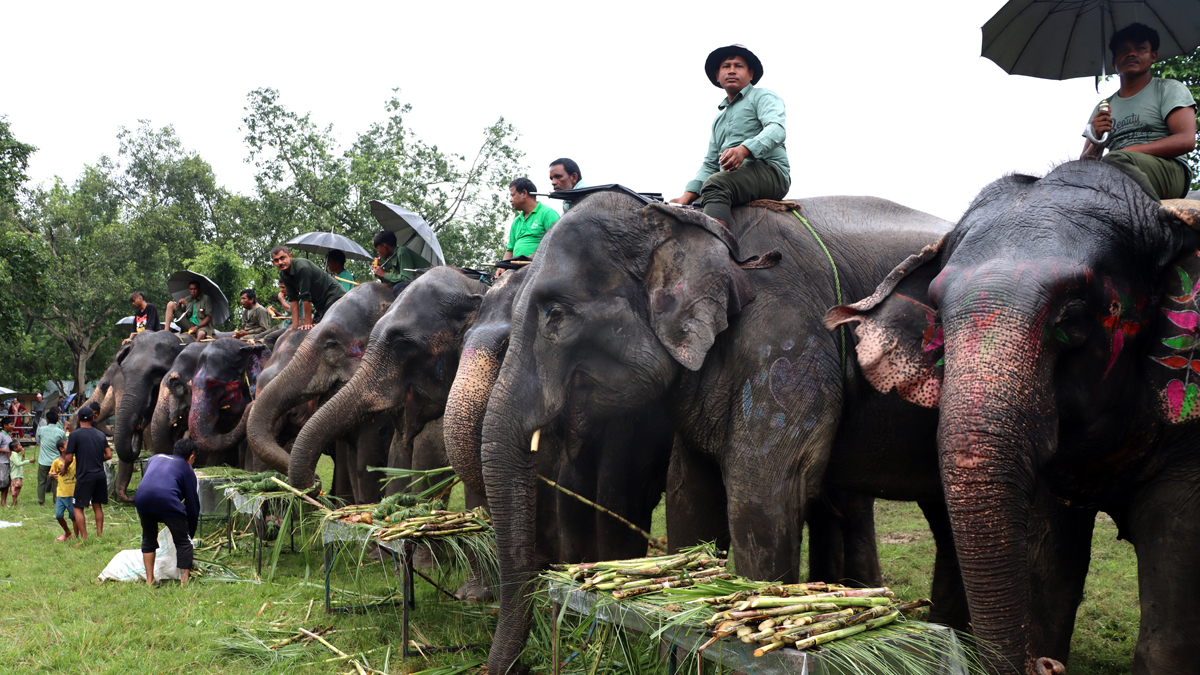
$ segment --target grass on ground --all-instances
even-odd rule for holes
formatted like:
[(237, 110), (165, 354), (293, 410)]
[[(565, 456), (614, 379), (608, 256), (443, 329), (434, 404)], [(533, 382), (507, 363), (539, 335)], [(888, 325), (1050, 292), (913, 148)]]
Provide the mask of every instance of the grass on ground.
[[(288, 637), (301, 627), (311, 630), (333, 626), (327, 640), (348, 654), (364, 653), (370, 666), (389, 673), (404, 673), (486, 657), (486, 650), (401, 659), (401, 608), (378, 608), (364, 612), (326, 614), (323, 605), (323, 561), (320, 543), (307, 548), (298, 536), (298, 553), (282, 552), (272, 582), (254, 582), (251, 538), (241, 539), (237, 552), (221, 551), (219, 561), (245, 579), (239, 582), (200, 581), (182, 589), (175, 581), (154, 589), (138, 583), (100, 582), (95, 578), (117, 551), (139, 547), (140, 530), (134, 508), (115, 504), (107, 506), (104, 537), (63, 544), (53, 540), (62, 532), (53, 518), (52, 499), (43, 508), (36, 505), (36, 485), (27, 482), (18, 508), (0, 511), (0, 520), (24, 523), (21, 527), (0, 529), (0, 671), (116, 673), (340, 673), (354, 670), (317, 642), (287, 649), (248, 648), (248, 635)], [(1136, 563), (1131, 545), (1116, 540), (1115, 526), (1103, 515), (1097, 523), (1085, 599), (1078, 616), (1070, 666), (1073, 675), (1103, 675), (1129, 671), (1137, 632)], [(933, 541), (915, 504), (879, 501), (875, 510), (886, 584), (907, 597), (927, 596), (933, 560)], [(459, 644), (488, 641), (494, 621), (493, 607), (465, 608), (418, 579), (411, 638), (423, 644)], [(379, 561), (348, 550), (333, 567), (334, 587), (364, 595), (342, 595), (349, 600), (383, 596), (399, 592), (390, 560)], [(427, 571), (453, 592), (461, 579)], [(331, 484), (331, 465), (326, 457), (318, 468), (325, 485)], [(661, 537), (665, 529), (660, 505), (653, 534)], [(206, 535), (220, 526), (207, 525)]]

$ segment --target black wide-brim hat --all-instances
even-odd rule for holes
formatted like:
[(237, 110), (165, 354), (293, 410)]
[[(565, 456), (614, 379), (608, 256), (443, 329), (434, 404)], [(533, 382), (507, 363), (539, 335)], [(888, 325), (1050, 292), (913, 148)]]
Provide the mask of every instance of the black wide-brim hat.
[(756, 55), (743, 45), (734, 44), (718, 48), (711, 52), (707, 58), (705, 64), (706, 74), (712, 83), (719, 88), (723, 88), (717, 79), (716, 74), (719, 67), (725, 60), (734, 56), (741, 56), (754, 73), (751, 84), (756, 86), (763, 74), (763, 65)]

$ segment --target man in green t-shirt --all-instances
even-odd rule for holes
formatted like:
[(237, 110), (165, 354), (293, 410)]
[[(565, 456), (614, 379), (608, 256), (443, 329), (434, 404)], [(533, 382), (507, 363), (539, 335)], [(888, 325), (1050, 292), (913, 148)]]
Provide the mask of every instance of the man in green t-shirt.
[[(1159, 36), (1156, 30), (1136, 22), (1116, 32), (1109, 43), (1114, 65), (1120, 76), (1120, 90), (1094, 108), (1090, 117), (1082, 159), (1092, 157), (1119, 166), (1149, 193), (1161, 199), (1186, 197), (1192, 178), (1183, 157), (1196, 148), (1196, 103), (1188, 88), (1178, 81), (1152, 77), (1150, 67), (1158, 58)], [(1103, 146), (1092, 139), (1107, 141)], [(1101, 157), (1106, 147), (1109, 152)]]
[(59, 458), (57, 446), (58, 441), (66, 437), (66, 433), (60, 422), (60, 415), (57, 407), (52, 407), (46, 414), (46, 424), (38, 428), (35, 439), (39, 442), (37, 498), (39, 506), (44, 506), (45, 496), (49, 490), (53, 495), (54, 488), (51, 484), (52, 480), (49, 475), (50, 468), (54, 461)]
[(373, 244), (377, 254), (371, 273), (382, 283), (388, 284), (396, 295), (410, 282), (415, 279), (415, 274), (409, 270), (430, 268), (432, 264), (406, 246), (398, 247), (396, 233), (384, 230), (376, 234), (373, 239)]
[(300, 330), (310, 329), (314, 323), (318, 322), (331, 305), (346, 293), (335, 280), (315, 264), (305, 259), (292, 258), (289, 248), (277, 244), (270, 252), (271, 263), (279, 270), (280, 279), (287, 291), (286, 299), (289, 303), (293, 326)]
[[(536, 191), (536, 187), (528, 177), (520, 177), (510, 183), (510, 203), (515, 210), (519, 212), (511, 224), (507, 248), (503, 260), (524, 256), (533, 256), (547, 232), (559, 219), (558, 213), (538, 201), (533, 195)], [(497, 269), (497, 277), (502, 274), (503, 270)]]
[(345, 269), (345, 253), (339, 250), (330, 250), (326, 255), (326, 268), (329, 273), (342, 287), (347, 292), (353, 289), (356, 285), (351, 272)]
[(182, 330), (189, 334), (193, 334), (196, 340), (202, 340), (211, 331), (209, 327), (212, 322), (212, 300), (202, 292), (198, 282), (192, 280), (189, 284), (189, 295), (176, 302), (168, 302), (166, 306), (166, 316), (163, 324), (169, 328), (174, 318)]

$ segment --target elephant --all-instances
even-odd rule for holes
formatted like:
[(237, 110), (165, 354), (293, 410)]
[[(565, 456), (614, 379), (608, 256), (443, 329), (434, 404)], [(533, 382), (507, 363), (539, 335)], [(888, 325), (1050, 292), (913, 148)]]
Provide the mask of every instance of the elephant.
[[(629, 416), (657, 404), (664, 407), (677, 435), (667, 481), (668, 533), (672, 546), (719, 537), (727, 525), (739, 575), (788, 583), (799, 581), (802, 524), (821, 492), (827, 466), (857, 494), (919, 500), (936, 511), (942, 499), (936, 456), (937, 413), (866, 387), (841, 335), (825, 330), (823, 314), (843, 296), (860, 297), (875, 287), (897, 263), (941, 236), (951, 224), (885, 200), (866, 197), (826, 197), (739, 207), (728, 227), (696, 211), (604, 192), (584, 198), (544, 238), (515, 302), (509, 346), (488, 402), (482, 428), (482, 472), (497, 536), (502, 584), (499, 621), (489, 658), (489, 672), (505, 673), (516, 661), (528, 633), (531, 608), (522, 590), (534, 573), (534, 525), (525, 515), (536, 500), (535, 453), (529, 452), (533, 434), (564, 414), (581, 432), (623, 425)], [(938, 543), (939, 570), (955, 569), (949, 531), (936, 517), (930, 523)], [(875, 464), (885, 437), (888, 470)], [(760, 254), (741, 262), (741, 250)]]
[(246, 435), (246, 411), (252, 399), (267, 348), (263, 343), (248, 344), (238, 339), (224, 337), (213, 341), (198, 357), (194, 374), (190, 382), (192, 402), (188, 415), (188, 426), (190, 438), (197, 443), (199, 451), (196, 462), (201, 465), (226, 464), (248, 468), (244, 447), (239, 453), (239, 448)]
[[(379, 481), (370, 478), (365, 466), (390, 464), (425, 469), (446, 465), (444, 451), (429, 457), (414, 457), (414, 440), (428, 424), (441, 418), (457, 366), (462, 336), (487, 292), (487, 285), (469, 278), (454, 268), (439, 266), (421, 275), (402, 292), (372, 328), (362, 361), (349, 379), (306, 423), (291, 449), (288, 477), (293, 486), (302, 488), (312, 486), (316, 464), (324, 447), (363, 426), (394, 418), (398, 421), (397, 448), (390, 459), (387, 445), (382, 446), (383, 456), (360, 447), (354, 475), (363, 481), (355, 486), (369, 502), (380, 498)], [(435, 451), (440, 444), (428, 443), (421, 446)]]
[[(96, 403), (101, 406), (93, 420), (93, 427), (99, 429), (111, 438), (113, 434), (112, 428), (105, 423), (115, 412), (124, 384), (123, 376), (118, 362), (114, 359), (98, 382), (91, 395), (80, 407)], [(67, 429), (72, 431), (78, 427), (77, 417), (73, 414), (68, 421)]]
[[(858, 358), (871, 386), (940, 411), (937, 435), (940, 471), (976, 635), (996, 645), (1002, 658), (1027, 673), (1062, 671), (1089, 562), (1094, 519), (1099, 510), (1109, 514), (1137, 554), (1141, 617), (1133, 673), (1194, 673), (1200, 654), (1193, 627), (1200, 614), (1195, 602), (1200, 596), (1200, 408), (1196, 408), (1200, 261), (1200, 201), (1157, 201), (1118, 168), (1090, 159), (1061, 164), (1042, 177), (1010, 174), (984, 188), (946, 238), (904, 261), (864, 300), (830, 310), (827, 325), (856, 324)], [(1037, 619), (1048, 619), (1053, 631), (1031, 629)]]
[(124, 386), (115, 416), (113, 445), (120, 462), (117, 480), (116, 496), (118, 500), (126, 502), (132, 501), (125, 493), (132, 474), (132, 464), (137, 458), (142, 448), (151, 446), (151, 422), (161, 381), (184, 348), (193, 342), (192, 337), (176, 335), (168, 331), (140, 332), (118, 351), (116, 358), (124, 378)]
[[(311, 411), (331, 397), (352, 377), (362, 359), (371, 329), (392, 304), (393, 292), (383, 284), (363, 284), (346, 294), (331, 307), (320, 323), (306, 331), (293, 331), (305, 334), (293, 353), (283, 355), (286, 363), (262, 382), (248, 415), (246, 433), (251, 450), (271, 468), (285, 473), (289, 470), (290, 456), (281, 444), (277, 423), (297, 406), (308, 403)], [(383, 446), (385, 457), (391, 434), (381, 434), (377, 428), (357, 435)], [(341, 471), (347, 468), (341, 463), (335, 463), (335, 494), (351, 497), (351, 493), (343, 492), (339, 485), (347, 484)], [(288, 342), (291, 338), (286, 333), (279, 341)]]
[(200, 355), (210, 343), (206, 342), (196, 342), (186, 346), (178, 355), (165, 376), (161, 380), (151, 423), (151, 452), (170, 454), (175, 443), (185, 437), (188, 431), (188, 416), (192, 401), (192, 389), (191, 380), (195, 372)]

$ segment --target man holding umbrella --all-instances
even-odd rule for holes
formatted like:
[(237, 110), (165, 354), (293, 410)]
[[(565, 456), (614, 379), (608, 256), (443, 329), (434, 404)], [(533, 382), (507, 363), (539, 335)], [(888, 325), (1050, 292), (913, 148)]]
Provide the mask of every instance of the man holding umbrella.
[(377, 253), (376, 262), (372, 269), (372, 273), (380, 282), (390, 285), (395, 289), (397, 285), (403, 282), (411, 282), (415, 277), (412, 272), (405, 270), (429, 267), (428, 263), (419, 259), (417, 255), (407, 247), (398, 247), (398, 241), (394, 232), (383, 230), (376, 234), (372, 241)]
[(177, 301), (171, 301), (167, 303), (164, 324), (168, 326), (172, 323), (173, 317), (178, 310), (177, 320), (180, 326), (186, 333), (194, 335), (196, 340), (203, 340), (207, 333), (205, 329), (212, 323), (212, 316), (213, 308), (211, 299), (202, 290), (198, 281), (191, 281), (188, 286), (189, 296)]
[[(1182, 198), (1187, 194), (1192, 178), (1182, 157), (1196, 148), (1196, 103), (1188, 88), (1178, 81), (1153, 77), (1149, 69), (1158, 59), (1160, 39), (1157, 31), (1141, 23), (1134, 23), (1116, 32), (1108, 43), (1113, 63), (1120, 76), (1120, 89), (1093, 109), (1090, 119), (1092, 138), (1106, 140), (1105, 146), (1086, 139), (1082, 158), (1094, 157), (1118, 166), (1137, 181), (1147, 192), (1163, 199)], [(1101, 157), (1106, 147), (1109, 152)]]
[(293, 258), (287, 246), (279, 245), (270, 250), (270, 260), (280, 273), (280, 280), (285, 286), (294, 328), (302, 330), (310, 329), (331, 306), (346, 293), (335, 279), (315, 264), (305, 259)]

